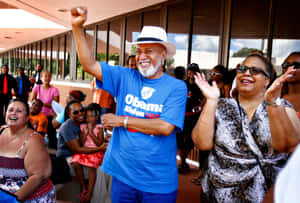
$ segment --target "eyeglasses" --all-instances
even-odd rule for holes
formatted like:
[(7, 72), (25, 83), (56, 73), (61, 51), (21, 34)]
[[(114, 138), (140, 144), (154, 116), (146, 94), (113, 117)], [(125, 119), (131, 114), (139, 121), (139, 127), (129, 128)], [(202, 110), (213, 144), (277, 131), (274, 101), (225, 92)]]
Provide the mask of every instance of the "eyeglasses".
[(251, 75), (257, 75), (261, 73), (267, 77), (267, 78), (271, 78), (270, 77), (262, 68), (254, 67), (250, 67), (239, 65), (238, 64), (237, 71), (239, 73), (246, 73), (248, 69)]
[(85, 112), (85, 108), (82, 108), (78, 110), (75, 110), (71, 113), (75, 115), (79, 114), (79, 112), (82, 112), (80, 113)]
[(285, 62), (281, 65), (283, 69), (286, 69), (291, 66), (294, 66), (294, 69), (300, 69), (300, 63), (299, 62), (287, 63), (289, 62)]

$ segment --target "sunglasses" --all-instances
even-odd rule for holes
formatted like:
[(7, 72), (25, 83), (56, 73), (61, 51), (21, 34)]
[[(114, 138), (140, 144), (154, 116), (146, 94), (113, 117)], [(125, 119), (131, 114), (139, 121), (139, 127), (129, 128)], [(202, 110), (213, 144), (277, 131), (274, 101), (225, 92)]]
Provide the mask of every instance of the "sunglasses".
[(210, 75), (213, 76), (219, 76), (223, 74), (216, 72), (215, 72), (211, 72)]
[(270, 77), (262, 68), (254, 67), (250, 67), (239, 65), (238, 64), (237, 71), (239, 73), (246, 73), (248, 69), (251, 75), (256, 75), (260, 74), (260, 73), (264, 75), (268, 78), (270, 78)]
[(289, 62), (285, 62), (281, 65), (283, 69), (286, 69), (291, 66), (294, 66), (294, 69), (300, 69), (300, 63), (299, 62), (287, 63)]
[(81, 109), (73, 111), (72, 114), (76, 115), (79, 114), (80, 111), (81, 113), (84, 112), (85, 112), (85, 108), (81, 108)]

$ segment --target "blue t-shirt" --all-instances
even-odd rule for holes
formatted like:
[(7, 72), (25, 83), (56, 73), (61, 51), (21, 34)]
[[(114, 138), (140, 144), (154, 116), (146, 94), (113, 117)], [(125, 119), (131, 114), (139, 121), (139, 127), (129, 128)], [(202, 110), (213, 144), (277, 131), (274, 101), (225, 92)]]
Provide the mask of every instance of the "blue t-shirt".
[(178, 189), (178, 176), (176, 160), (177, 149), (175, 131), (183, 128), (187, 90), (186, 86), (183, 81), (178, 80), (166, 74), (157, 79), (148, 79), (144, 77), (136, 70), (118, 66), (110, 66), (105, 63), (101, 63), (103, 78), (103, 83), (97, 79), (97, 87), (107, 91), (117, 99), (117, 115), (122, 116), (136, 117), (143, 119), (158, 118), (163, 120), (176, 126), (175, 130), (168, 136), (155, 136), (133, 131), (122, 127), (114, 128), (113, 135), (107, 149), (102, 166), (103, 171), (115, 177), (121, 181), (141, 191), (156, 193), (169, 193)]
[(57, 152), (57, 157), (69, 157), (73, 155), (74, 154), (69, 148), (66, 143), (74, 139), (79, 139), (80, 131), (80, 126), (75, 126), (71, 119), (69, 119), (65, 121), (59, 129), (59, 134)]

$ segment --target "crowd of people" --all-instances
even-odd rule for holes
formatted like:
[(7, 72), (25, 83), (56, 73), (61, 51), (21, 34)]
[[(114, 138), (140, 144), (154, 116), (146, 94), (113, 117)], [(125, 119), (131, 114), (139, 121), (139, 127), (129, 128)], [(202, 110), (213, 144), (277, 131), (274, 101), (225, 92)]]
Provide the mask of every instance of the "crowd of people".
[[(207, 72), (202, 71), (196, 63), (175, 67), (174, 77), (165, 73), (164, 65), (166, 58), (171, 57), (176, 53), (176, 46), (168, 41), (165, 29), (153, 26), (144, 26), (135, 43), (136, 55), (128, 57), (126, 67), (109, 65), (95, 60), (84, 34), (83, 25), (87, 18), (87, 9), (80, 7), (71, 9), (71, 23), (79, 59), (84, 70), (95, 77), (91, 85), (94, 96), (93, 102), (84, 107), (82, 103), (87, 95), (78, 90), (71, 90), (66, 97), (66, 108), (56, 115), (52, 102), (59, 102), (59, 91), (51, 84), (51, 73), (44, 71), (40, 63), (36, 68), (36, 74), (31, 79), (25, 75), (23, 68), (19, 68), (19, 75), (17, 79), (8, 74), (8, 66), (3, 64), (0, 78), (1, 115), (0, 148), (0, 188), (11, 193), (23, 202), (55, 202), (55, 191), (51, 178), (51, 161), (44, 141), (47, 134), (49, 140), (48, 148), (57, 149), (56, 157), (64, 161), (73, 168), (80, 185), (79, 202), (96, 202), (94, 197), (101, 193), (101, 197), (97, 198), (98, 202), (165, 202), (176, 203), (178, 189), (178, 173), (189, 173), (190, 167), (186, 160), (190, 151), (196, 147), (199, 151), (199, 160), (200, 174), (191, 181), (201, 187), (201, 202), (231, 203), (244, 202), (262, 203), (267, 193), (275, 197), (275, 202), (297, 202), (297, 186), (299, 182), (299, 167), (300, 113), (300, 105), (297, 101), (300, 97), (300, 52), (293, 52), (287, 57), (282, 65), (282, 74), (276, 77), (274, 67), (268, 58), (259, 52), (252, 52), (232, 71), (219, 64)], [(111, 193), (108, 201), (106, 195), (99, 192), (99, 188), (106, 193)], [(84, 172), (85, 167), (89, 173), (86, 183)], [(31, 103), (28, 107), (28, 96), (31, 91)], [(178, 165), (176, 157), (177, 153), (181, 157)], [(107, 137), (107, 131), (112, 131), (112, 136)], [(111, 185), (106, 191), (109, 180)], [(19, 173), (11, 173), (15, 169)], [(16, 99), (11, 100), (14, 95)]]

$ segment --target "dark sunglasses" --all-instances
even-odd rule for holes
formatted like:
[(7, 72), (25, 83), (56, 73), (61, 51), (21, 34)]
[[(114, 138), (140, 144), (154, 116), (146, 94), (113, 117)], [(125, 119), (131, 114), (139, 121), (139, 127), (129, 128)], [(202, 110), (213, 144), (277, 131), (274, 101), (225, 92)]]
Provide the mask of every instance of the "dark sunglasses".
[(71, 113), (75, 115), (79, 114), (79, 112), (82, 112), (80, 113), (85, 112), (85, 108), (81, 108), (80, 110), (76, 110)]
[(262, 68), (254, 67), (250, 67), (239, 65), (238, 64), (237, 71), (239, 73), (246, 73), (248, 69), (251, 75), (257, 75), (261, 73), (267, 77), (267, 78), (271, 78), (270, 77)]
[(288, 69), (288, 67), (293, 66), (294, 66), (294, 69), (300, 69), (300, 63), (298, 62), (296, 62), (290, 63), (285, 62), (281, 65), (283, 69)]

